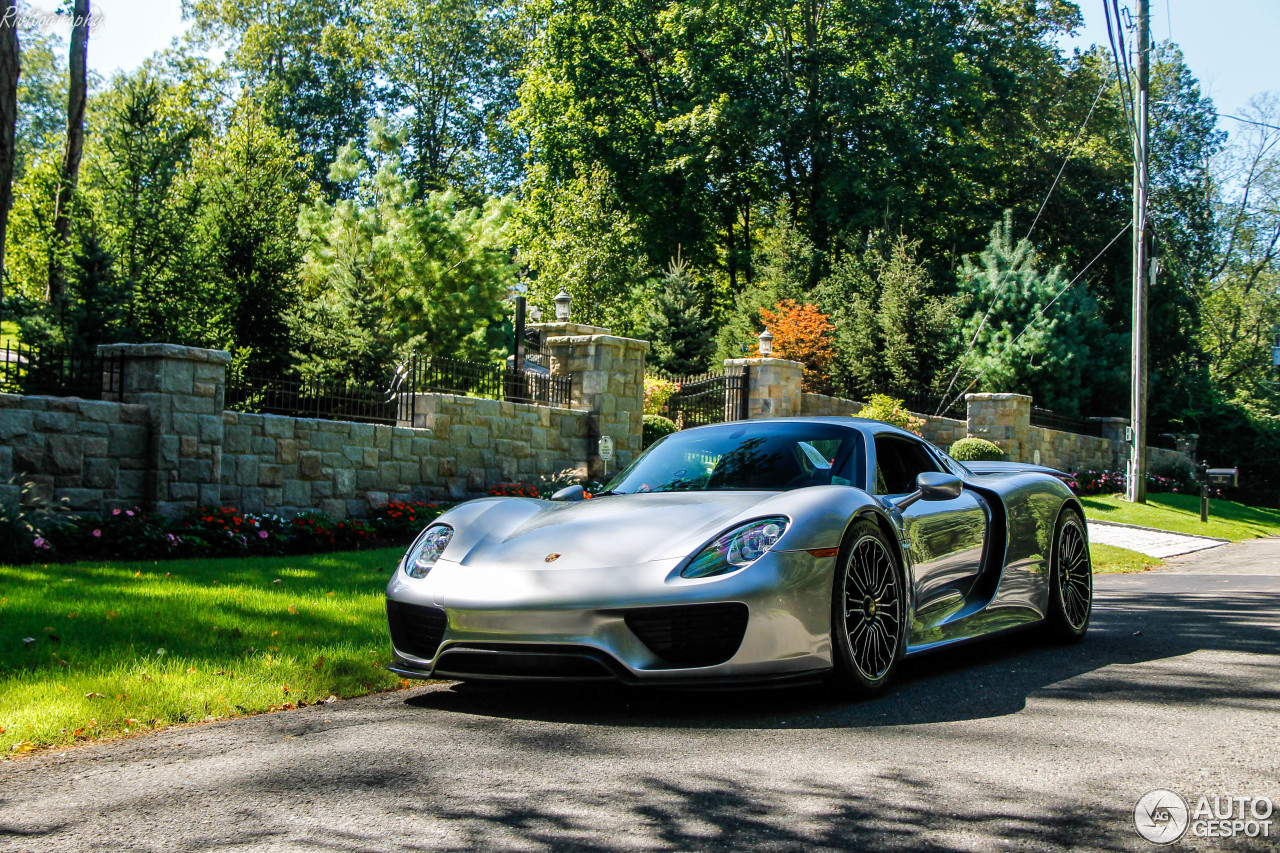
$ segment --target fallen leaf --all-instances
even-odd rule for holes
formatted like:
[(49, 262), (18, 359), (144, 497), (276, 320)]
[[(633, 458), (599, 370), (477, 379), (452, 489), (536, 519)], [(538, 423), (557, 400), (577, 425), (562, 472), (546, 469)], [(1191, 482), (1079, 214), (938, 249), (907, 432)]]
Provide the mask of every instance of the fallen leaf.
[(145, 671), (141, 675), (142, 680), (150, 682), (154, 680)]
[(131, 718), (126, 718), (125, 723), (131, 726), (136, 726), (139, 722), (135, 719)]
[(134, 573), (133, 577), (138, 579), (141, 575), (141, 571), (139, 570)]
[(331, 704), (338, 701), (337, 697), (331, 693), (323, 702), (327, 704)]
[(286, 683), (285, 685), (282, 685), (282, 691), (284, 695), (288, 695), (290, 691), (289, 687)]
[(288, 608), (288, 612), (291, 614), (295, 614), (298, 612), (295, 606), (293, 605), (289, 605)]
[(34, 637), (27, 637), (22, 639), (22, 643), (25, 647), (29, 647), (37, 642)]
[(2, 726), (0, 726), (0, 734), (4, 734), (5, 732), (5, 728)]
[(29, 741), (23, 741), (13, 744), (12, 751), (20, 753), (25, 753), (30, 752), (36, 749), (36, 745)]
[(84, 698), (89, 699), (97, 699), (106, 698), (103, 693), (95, 692), (86, 693)]
[(335, 595), (334, 591), (329, 591), (331, 592), (326, 593), (326, 597), (331, 597)]
[(278, 578), (272, 581), (273, 585), (277, 585), (277, 586), (282, 584), (282, 579)]
[(325, 662), (324, 656), (319, 656), (312, 666), (313, 668), (318, 670), (322, 668)]
[(107, 619), (113, 619), (117, 617), (118, 613), (112, 610), (107, 613)]
[(278, 635), (279, 631), (277, 630), (271, 632), (270, 636), (274, 636)]
[(67, 614), (67, 618), (70, 619), (78, 618), (80, 614), (78, 611), (73, 611)]
[(192, 674), (197, 673), (197, 669), (193, 667), (189, 667), (191, 668), (188, 668), (187, 673)]

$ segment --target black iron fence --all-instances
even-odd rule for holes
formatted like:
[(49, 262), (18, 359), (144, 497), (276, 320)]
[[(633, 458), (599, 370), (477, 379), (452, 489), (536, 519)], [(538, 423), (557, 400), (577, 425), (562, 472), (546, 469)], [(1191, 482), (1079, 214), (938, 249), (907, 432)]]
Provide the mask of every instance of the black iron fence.
[(497, 365), (446, 358), (413, 357), (403, 368), (403, 380), (400, 387), (403, 391), (419, 393), (433, 392), (537, 404), (567, 407), (572, 405), (572, 378), (568, 376), (554, 376), (535, 367), (518, 370), (508, 365)]
[(43, 395), (100, 399), (106, 394), (118, 394), (123, 387), (122, 364), (118, 358), (101, 356), (96, 353), (80, 353), (66, 349), (33, 346), (15, 342), (6, 347), (0, 347), (0, 392), (30, 395)]
[(747, 398), (748, 368), (744, 368), (742, 372), (730, 375), (720, 372), (710, 372), (692, 375), (667, 374), (659, 371), (650, 371), (648, 375), (677, 383), (680, 387), (667, 401), (662, 414), (675, 422), (680, 428), (684, 428), (747, 419)]
[(240, 370), (230, 370), (227, 376), (225, 405), (228, 410), (321, 419), (354, 421), (394, 425), (401, 416), (410, 421), (413, 412), (401, 412), (401, 398), (385, 383), (362, 383), (330, 378), (306, 378), (248, 373)]
[(1030, 422), (1032, 426), (1092, 436), (1103, 437), (1102, 426), (1100, 421), (1056, 414), (1049, 410), (1033, 407), (1031, 411)]

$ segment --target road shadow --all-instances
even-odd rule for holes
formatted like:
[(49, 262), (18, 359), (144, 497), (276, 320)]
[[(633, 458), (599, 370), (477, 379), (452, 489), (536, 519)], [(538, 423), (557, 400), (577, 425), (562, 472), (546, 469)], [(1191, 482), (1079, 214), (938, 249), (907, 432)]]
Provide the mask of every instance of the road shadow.
[(1261, 658), (1251, 667), (1234, 666), (1218, 672), (1197, 667), (1162, 666), (1157, 678), (1148, 667), (1132, 665), (1157, 663), (1200, 652), (1224, 652), (1275, 656), (1280, 649), (1280, 593), (1202, 595), (1161, 592), (1157, 598), (1143, 592), (1110, 592), (1096, 603), (1090, 632), (1084, 643), (1068, 646), (1051, 645), (1030, 630), (945, 649), (904, 662), (892, 691), (876, 699), (857, 702), (836, 700), (820, 686), (724, 691), (631, 688), (613, 685), (459, 684), (418, 694), (405, 701), (406, 707), (507, 719), (610, 726), (721, 728), (823, 728), (897, 726), (988, 718), (1016, 713), (1025, 707), (1029, 696), (1045, 693), (1082, 700), (1096, 694), (1164, 705), (1219, 703), (1264, 708), (1280, 705), (1275, 657)]

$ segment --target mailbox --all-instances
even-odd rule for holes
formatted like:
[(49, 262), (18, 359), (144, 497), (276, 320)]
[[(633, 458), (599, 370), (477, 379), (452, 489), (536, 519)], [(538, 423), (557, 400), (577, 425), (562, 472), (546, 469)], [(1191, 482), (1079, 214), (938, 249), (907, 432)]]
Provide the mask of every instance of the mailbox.
[(1207, 480), (1208, 484), (1215, 487), (1236, 487), (1238, 484), (1238, 468), (1209, 468), (1206, 472)]

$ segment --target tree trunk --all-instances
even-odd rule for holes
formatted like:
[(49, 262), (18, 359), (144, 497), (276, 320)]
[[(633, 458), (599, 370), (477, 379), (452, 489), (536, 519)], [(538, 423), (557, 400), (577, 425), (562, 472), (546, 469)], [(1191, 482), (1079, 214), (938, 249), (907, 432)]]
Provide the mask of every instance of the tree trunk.
[(17, 86), (19, 74), (19, 43), (17, 27), (17, 0), (3, 0), (0, 5), (4, 20), (0, 20), (0, 303), (3, 299), (7, 274), (4, 261), (7, 231), (7, 221), (12, 200), (12, 183), (15, 159), (17, 96)]
[(65, 293), (65, 272), (62, 267), (63, 253), (70, 245), (70, 208), (77, 184), (83, 149), (86, 94), (86, 71), (90, 16), (90, 0), (74, 0), (73, 24), (69, 58), (69, 82), (68, 117), (66, 147), (56, 202), (53, 227), (55, 248), (50, 260), (47, 298), (50, 304), (60, 303)]

